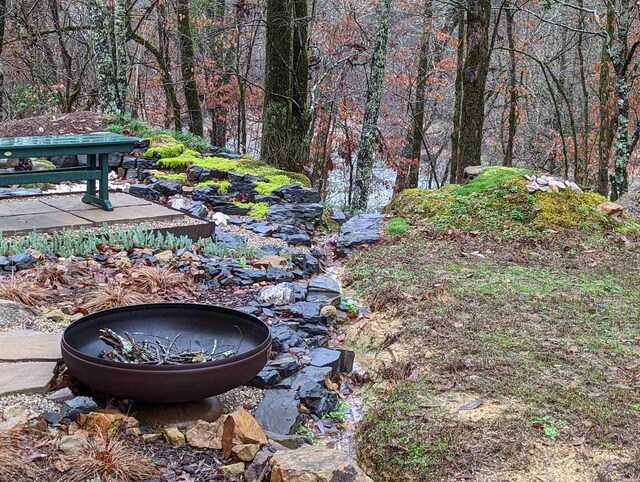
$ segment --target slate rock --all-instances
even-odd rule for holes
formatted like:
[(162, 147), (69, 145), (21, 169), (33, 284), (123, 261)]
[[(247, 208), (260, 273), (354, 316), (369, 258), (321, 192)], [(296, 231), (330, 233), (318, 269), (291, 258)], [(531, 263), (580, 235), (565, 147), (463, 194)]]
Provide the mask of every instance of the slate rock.
[(276, 204), (280, 202), (280, 198), (276, 196), (270, 195), (261, 195), (259, 194), (254, 197), (254, 200), (256, 203), (265, 202), (269, 205)]
[(288, 271), (280, 268), (269, 268), (266, 272), (267, 280), (278, 283), (290, 282), (294, 280), (294, 276)]
[(320, 305), (316, 303), (305, 301), (301, 301), (295, 303), (290, 306), (290, 311), (294, 317), (298, 317), (303, 319), (307, 323), (320, 323), (321, 319), (320, 312)]
[(341, 226), (336, 246), (340, 249), (347, 249), (359, 245), (377, 243), (380, 239), (379, 230), (384, 217), (379, 214), (360, 214), (350, 219)]
[(36, 195), (42, 193), (42, 190), (38, 188), (8, 188), (0, 188), (0, 199), (7, 198), (29, 196)]
[(273, 194), (290, 203), (319, 203), (321, 199), (319, 192), (313, 189), (305, 188), (298, 184), (291, 184), (282, 186), (274, 190)]
[(137, 157), (133, 156), (123, 156), (122, 163), (122, 167), (126, 169), (135, 169), (137, 166)]
[(164, 180), (160, 180), (152, 185), (152, 190), (157, 192), (162, 196), (171, 196), (176, 195), (180, 193), (182, 188), (182, 184), (178, 181)]
[(281, 378), (285, 378), (292, 375), (298, 371), (298, 366), (297, 357), (289, 354), (282, 354), (271, 360), (267, 364), (265, 368), (275, 370), (278, 372)]
[(317, 303), (322, 306), (331, 304), (332, 305), (337, 305), (340, 303), (341, 293), (341, 289), (339, 283), (328, 275), (319, 274), (312, 277), (308, 286), (307, 301)]
[(52, 156), (48, 159), (58, 168), (63, 168), (76, 167), (80, 165), (78, 158), (78, 156), (72, 155), (66, 155), (62, 156)]
[(213, 211), (223, 213), (230, 216), (245, 216), (249, 214), (250, 208), (241, 207), (236, 204), (232, 202), (228, 202), (222, 205), (216, 205), (213, 207)]
[(225, 245), (228, 249), (237, 249), (241, 245), (245, 244), (248, 239), (244, 237), (230, 232), (225, 231), (222, 229), (216, 229), (214, 234), (215, 238), (215, 242), (221, 244)]
[(295, 347), (304, 347), (304, 339), (291, 327), (285, 324), (279, 324), (271, 328), (272, 344), (273, 350), (277, 352), (286, 352)]
[(329, 366), (325, 367), (307, 366), (294, 375), (291, 380), (291, 387), (293, 390), (297, 390), (306, 384), (312, 382), (316, 384), (324, 385), (324, 381), (327, 375), (331, 375), (333, 369)]
[(347, 218), (346, 214), (343, 211), (339, 210), (333, 210), (330, 217), (334, 221), (340, 224), (346, 222)]
[(51, 411), (44, 411), (43, 416), (44, 420), (50, 425), (56, 424), (60, 422), (63, 418), (61, 414), (57, 412)]
[(180, 210), (191, 215), (197, 217), (204, 219), (208, 219), (209, 212), (202, 202), (194, 202), (189, 205), (182, 208)]
[(251, 386), (262, 389), (269, 388), (275, 386), (281, 379), (279, 372), (273, 368), (265, 367), (247, 384)]
[(310, 247), (311, 245), (311, 241), (308, 235), (304, 233), (299, 233), (297, 234), (274, 235), (274, 237), (278, 237), (278, 238), (282, 239), (290, 245), (293, 246), (298, 246), (302, 245)]
[(205, 202), (214, 206), (218, 206), (225, 205), (230, 201), (230, 196), (223, 195), (219, 195), (217, 186), (206, 186), (204, 187), (195, 188), (192, 192), (191, 196), (193, 201), (200, 201)]
[(15, 255), (10, 256), (7, 258), (11, 265), (17, 270), (21, 270), (25, 269), (34, 265), (38, 262), (37, 258), (28, 253), (20, 253)]
[(83, 396), (78, 396), (64, 402), (63, 401), (60, 413), (63, 419), (75, 421), (80, 414), (86, 414), (97, 411), (98, 407), (95, 401), (91, 397)]
[(308, 356), (310, 359), (310, 365), (317, 367), (330, 367), (332, 371), (332, 376), (336, 375), (339, 371), (340, 366), (342, 359), (342, 354), (340, 351), (326, 348), (315, 348), (309, 352)]
[(310, 229), (320, 220), (323, 210), (322, 204), (316, 203), (295, 204), (291, 203), (285, 203), (271, 206), (269, 211), (266, 216), (266, 219), (277, 223), (297, 226), (302, 225)]
[(156, 200), (160, 198), (160, 193), (152, 189), (152, 185), (142, 184), (132, 184), (129, 189), (129, 194), (134, 196), (139, 197), (150, 200)]
[(254, 222), (254, 223), (247, 225), (247, 229), (261, 236), (266, 236), (270, 235), (273, 231), (273, 227), (269, 223), (261, 222)]
[(220, 157), (220, 158), (236, 160), (242, 159), (242, 155), (238, 153), (218, 152), (219, 153), (215, 153), (215, 157)]
[(296, 399), (296, 392), (292, 390), (268, 390), (260, 404), (256, 410), (255, 417), (262, 428), (266, 431), (285, 435), (289, 435), (294, 433), (300, 422), (301, 417), (299, 409), (299, 403)]
[(324, 387), (313, 382), (308, 382), (301, 386), (298, 393), (299, 399), (314, 414), (321, 417), (330, 412), (334, 411), (337, 407), (338, 403), (338, 399), (335, 393), (331, 392)]

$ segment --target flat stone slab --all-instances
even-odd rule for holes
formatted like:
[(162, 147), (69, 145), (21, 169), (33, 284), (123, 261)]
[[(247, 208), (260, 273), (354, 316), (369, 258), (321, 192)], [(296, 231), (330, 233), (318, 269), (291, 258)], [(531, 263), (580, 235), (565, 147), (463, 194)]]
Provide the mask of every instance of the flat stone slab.
[[(102, 211), (99, 207), (81, 202), (82, 194), (73, 197), (47, 198), (41, 202), (54, 209), (68, 212), (73, 211)], [(143, 199), (123, 193), (110, 193), (109, 198), (114, 208), (136, 206), (151, 205), (152, 203)]]
[(53, 377), (57, 362), (16, 362), (14, 363), (0, 363), (0, 397), (8, 395), (26, 393), (42, 393), (46, 391)]
[(0, 361), (56, 361), (61, 359), (61, 351), (60, 346), (61, 336), (59, 335), (42, 333), (31, 330), (0, 332)]
[(39, 201), (23, 201), (21, 202), (10, 202), (0, 203), (0, 217), (11, 216), (19, 216), (33, 214), (39, 214), (56, 211), (56, 208)]
[(15, 216), (0, 217), (0, 229), (6, 235), (18, 235), (27, 234), (34, 230), (46, 230), (63, 227), (76, 228), (84, 226), (91, 226), (93, 222), (66, 212), (58, 211), (44, 213)]
[(151, 221), (176, 219), (185, 217), (183, 213), (155, 204), (149, 204), (137, 206), (128, 206), (117, 208), (113, 211), (95, 210), (88, 210), (70, 211), (69, 213), (83, 218), (86, 220), (96, 224), (101, 224), (105, 222), (121, 221), (124, 222), (133, 222), (137, 221), (142, 222)]

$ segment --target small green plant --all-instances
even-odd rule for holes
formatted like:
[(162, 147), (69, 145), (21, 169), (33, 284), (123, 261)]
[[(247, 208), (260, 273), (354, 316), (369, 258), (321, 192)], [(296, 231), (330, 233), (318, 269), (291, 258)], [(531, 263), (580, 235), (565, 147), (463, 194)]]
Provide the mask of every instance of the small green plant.
[(536, 428), (541, 428), (544, 434), (549, 438), (554, 440), (558, 438), (562, 429), (567, 426), (567, 422), (564, 420), (555, 418), (549, 415), (537, 418), (532, 419), (532, 425)]
[(142, 225), (130, 227), (123, 229), (114, 229), (105, 225), (100, 231), (96, 232), (87, 230), (82, 228), (78, 230), (65, 229), (49, 234), (33, 232), (24, 237), (16, 238), (5, 238), (0, 231), (0, 254), (7, 256), (29, 251), (34, 251), (56, 255), (61, 257), (84, 256), (98, 252), (98, 246), (102, 244), (112, 245), (123, 250), (128, 250), (134, 248), (157, 248), (165, 250), (173, 250), (192, 246), (192, 240), (186, 236), (176, 236), (170, 232), (165, 234), (150, 229), (148, 225)]
[(390, 234), (395, 235), (400, 235), (406, 233), (408, 229), (408, 225), (406, 220), (401, 217), (397, 217), (390, 220), (387, 226), (387, 230)]
[(326, 414), (327, 417), (336, 420), (340, 422), (345, 422), (348, 411), (348, 406), (343, 400), (339, 400), (338, 405), (335, 410)]
[(231, 249), (225, 245), (214, 242), (210, 237), (206, 239), (200, 239), (197, 244), (202, 248), (203, 252), (206, 256), (215, 257), (239, 259), (241, 264), (250, 259), (257, 259), (263, 254), (259, 249), (250, 247), (245, 243), (240, 244), (237, 248)]
[(524, 221), (525, 217), (521, 210), (516, 208), (511, 211), (511, 218), (516, 221)]

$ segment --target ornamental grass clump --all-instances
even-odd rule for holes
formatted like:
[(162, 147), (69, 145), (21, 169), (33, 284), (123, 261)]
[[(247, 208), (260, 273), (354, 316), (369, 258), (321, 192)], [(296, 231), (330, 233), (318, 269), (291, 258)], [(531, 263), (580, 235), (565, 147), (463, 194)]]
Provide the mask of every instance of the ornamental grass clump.
[(150, 459), (130, 446), (121, 435), (117, 434), (114, 436), (106, 438), (87, 437), (87, 444), (82, 444), (78, 450), (72, 454), (61, 456), (66, 466), (70, 467), (60, 479), (60, 482), (98, 481), (103, 482), (140, 482), (152, 479), (159, 474), (157, 468), (153, 466)]

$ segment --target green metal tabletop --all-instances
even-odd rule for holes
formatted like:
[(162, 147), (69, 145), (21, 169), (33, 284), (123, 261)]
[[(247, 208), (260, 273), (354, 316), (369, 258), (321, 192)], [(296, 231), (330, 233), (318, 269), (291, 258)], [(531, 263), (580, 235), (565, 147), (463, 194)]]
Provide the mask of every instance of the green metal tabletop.
[(94, 133), (90, 134), (47, 136), (5, 137), (0, 139), (0, 157), (34, 157), (39, 156), (48, 157), (56, 155), (75, 154), (93, 154), (131, 151), (133, 147), (140, 139), (119, 134), (109, 133)]

